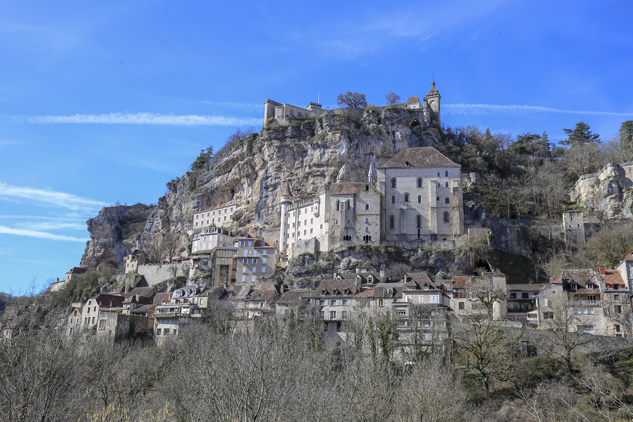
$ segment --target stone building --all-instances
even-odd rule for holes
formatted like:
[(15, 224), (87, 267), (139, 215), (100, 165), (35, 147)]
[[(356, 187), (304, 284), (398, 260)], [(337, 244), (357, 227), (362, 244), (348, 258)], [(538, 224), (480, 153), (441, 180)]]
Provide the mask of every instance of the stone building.
[(125, 265), (125, 274), (132, 273), (136, 273), (138, 269), (138, 266), (146, 263), (145, 255), (142, 251), (138, 250), (134, 250), (133, 252), (126, 256), (125, 256), (123, 261)]
[(262, 279), (271, 277), (275, 273), (276, 257), (276, 247), (269, 241), (257, 236), (253, 233), (246, 233), (238, 238), (238, 248), (236, 258), (236, 283), (241, 284), (255, 284), (262, 281)]
[(89, 329), (94, 328), (98, 322), (99, 314), (102, 312), (107, 311), (113, 308), (118, 308), (122, 310), (123, 301), (125, 300), (124, 296), (105, 294), (101, 293), (89, 299), (83, 307), (81, 314), (83, 319), (83, 329)]
[(234, 246), (234, 238), (228, 230), (218, 227), (214, 227), (212, 228), (205, 229), (194, 235), (192, 243), (192, 254), (208, 253), (214, 249), (220, 246), (226, 247), (227, 246), (231, 247)]
[(233, 222), (232, 216), (237, 207), (235, 204), (225, 204), (225, 205), (200, 212), (193, 215), (193, 230), (207, 227), (217, 226), (219, 227), (230, 226)]
[(383, 242), (395, 243), (400, 242), (439, 240), (452, 240), (464, 233), (461, 178), (460, 165), (453, 162), (432, 147), (404, 148), (378, 168), (378, 181), (379, 189), (383, 196), (382, 214)]
[(288, 104), (283, 104), (266, 98), (264, 105), (264, 125), (268, 119), (273, 118), (280, 122), (284, 122), (289, 118), (314, 118), (319, 116), (325, 112), (322, 109), (322, 104), (310, 102), (306, 108), (299, 107)]
[(404, 148), (378, 168), (378, 179), (376, 184), (374, 166), (369, 169), (367, 183), (335, 183), (315, 197), (304, 200), (295, 200), (286, 186), (280, 194), (281, 216), (279, 247), (281, 260), (286, 260), (305, 252), (326, 251), (343, 246), (363, 243), (368, 244), (388, 244), (412, 247), (422, 247), (424, 242), (454, 240), (464, 233), (463, 199), (459, 166), (431, 147)]

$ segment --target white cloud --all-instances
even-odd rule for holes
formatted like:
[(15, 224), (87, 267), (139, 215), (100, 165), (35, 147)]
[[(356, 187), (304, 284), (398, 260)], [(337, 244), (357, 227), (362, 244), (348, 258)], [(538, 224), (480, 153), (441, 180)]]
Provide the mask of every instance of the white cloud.
[(629, 113), (595, 111), (567, 110), (538, 106), (514, 105), (469, 104), (459, 103), (461, 104), (442, 104), (442, 112), (449, 114), (499, 114), (497, 113), (512, 114), (541, 113), (558, 113), (571, 114), (594, 115), (625, 117), (629, 117), (633, 116), (633, 112)]
[(109, 204), (103, 202), (81, 197), (66, 193), (54, 191), (48, 191), (39, 189), (13, 186), (0, 182), (0, 199), (9, 200), (26, 200), (45, 205), (51, 205), (65, 208), (76, 211), (91, 211)]
[(26, 123), (45, 124), (125, 124), (158, 125), (201, 126), (244, 126), (257, 125), (262, 123), (262, 119), (258, 118), (242, 118), (221, 116), (201, 115), (167, 115), (152, 113), (138, 113), (134, 114), (120, 113), (108, 113), (110, 114), (92, 115), (80, 114), (64, 116), (35, 116), (31, 117), (21, 116), (12, 117), (14, 121)]
[(204, 104), (214, 106), (224, 107), (242, 110), (247, 111), (258, 111), (263, 110), (263, 104), (250, 103), (230, 102), (223, 102), (203, 101)]
[(63, 241), (86, 242), (88, 239), (74, 237), (61, 235), (57, 235), (50, 233), (39, 231), (19, 229), (15, 229), (4, 226), (0, 226), (0, 234), (11, 234), (19, 236), (24, 236), (44, 239), (51, 240)]

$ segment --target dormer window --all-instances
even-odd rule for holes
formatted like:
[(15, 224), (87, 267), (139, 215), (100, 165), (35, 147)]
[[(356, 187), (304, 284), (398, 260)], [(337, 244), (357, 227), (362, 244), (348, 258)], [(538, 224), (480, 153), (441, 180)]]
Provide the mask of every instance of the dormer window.
[(428, 284), (424, 286), (425, 291), (426, 290), (429, 290), (429, 285)]
[(588, 289), (592, 290), (594, 287), (593, 283), (587, 283), (587, 286), (586, 284), (587, 289)]
[(577, 284), (575, 282), (571, 282), (573, 283), (570, 283), (570, 289), (572, 290), (576, 290), (577, 288)]

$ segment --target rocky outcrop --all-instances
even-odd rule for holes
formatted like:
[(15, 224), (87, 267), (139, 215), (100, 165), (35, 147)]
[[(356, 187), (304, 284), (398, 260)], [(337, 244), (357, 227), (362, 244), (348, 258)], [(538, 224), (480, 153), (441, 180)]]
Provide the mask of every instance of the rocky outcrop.
[(101, 268), (105, 266), (117, 266), (132, 249), (139, 246), (139, 237), (143, 233), (146, 221), (153, 208), (143, 204), (138, 204), (131, 206), (117, 206), (104, 208), (99, 212), (98, 216), (87, 221), (88, 230), (91, 238), (87, 243), (80, 265), (83, 268)]
[[(265, 126), (260, 133), (226, 146), (210, 167), (203, 171), (185, 173), (182, 177), (167, 183), (168, 193), (159, 199), (157, 205), (148, 217), (142, 234), (136, 242), (139, 246), (148, 244), (169, 231), (179, 234), (182, 242), (181, 254), (186, 254), (193, 213), (228, 203), (235, 203), (236, 209), (232, 230), (250, 230), (258, 226), (271, 233), (280, 226), (278, 195), (282, 186), (287, 185), (295, 198), (308, 198), (337, 181), (366, 181), (369, 168), (383, 163), (403, 148), (434, 145), (441, 137), (437, 128), (415, 125), (411, 112), (393, 106), (361, 110), (355, 109), (332, 110), (315, 119), (291, 119), (287, 125), (276, 123)], [(111, 211), (107, 208), (89, 223), (91, 237), (82, 260), (82, 266), (92, 267), (104, 263), (118, 263), (131, 248), (117, 233), (119, 211)]]
[(572, 188), (570, 196), (571, 200), (590, 211), (597, 213), (605, 219), (612, 219), (633, 218), (633, 163), (618, 164), (609, 163), (597, 173), (581, 176)]

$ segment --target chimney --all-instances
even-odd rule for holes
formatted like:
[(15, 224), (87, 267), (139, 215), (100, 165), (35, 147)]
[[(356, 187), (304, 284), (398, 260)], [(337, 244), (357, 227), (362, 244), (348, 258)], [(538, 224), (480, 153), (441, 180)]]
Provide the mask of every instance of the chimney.
[(605, 268), (604, 266), (600, 266), (599, 269), (601, 277), (602, 276), (606, 275)]

